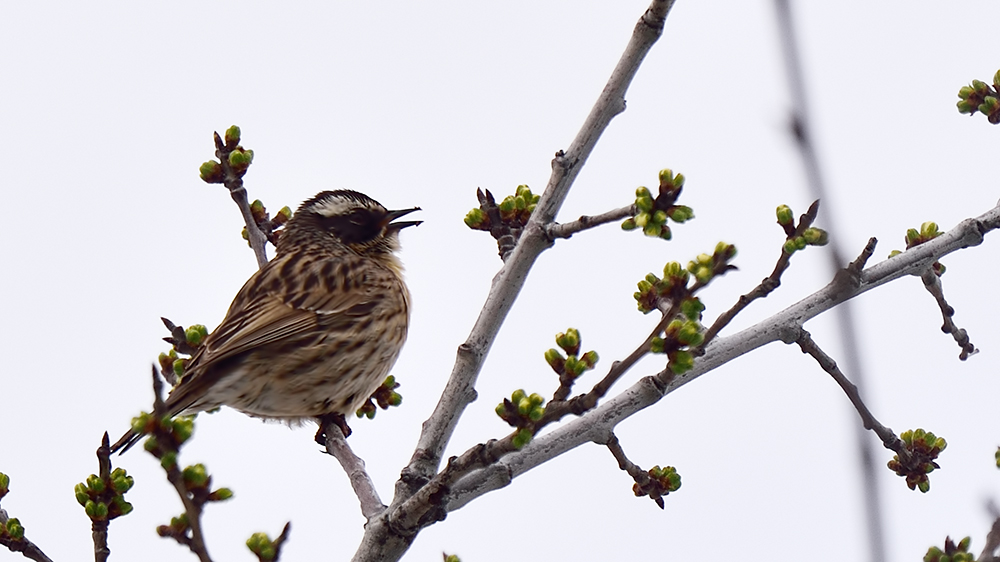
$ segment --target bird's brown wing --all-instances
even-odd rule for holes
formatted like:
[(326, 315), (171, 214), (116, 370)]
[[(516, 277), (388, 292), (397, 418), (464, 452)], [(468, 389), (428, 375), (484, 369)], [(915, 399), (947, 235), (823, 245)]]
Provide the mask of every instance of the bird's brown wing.
[(167, 399), (168, 410), (175, 414), (191, 406), (226, 372), (224, 363), (243, 354), (264, 348), (279, 349), (286, 346), (304, 345), (332, 332), (349, 330), (359, 318), (368, 314), (378, 305), (381, 295), (372, 284), (362, 283), (349, 288), (332, 280), (308, 284), (309, 274), (322, 272), (325, 259), (304, 265), (294, 278), (283, 278), (283, 284), (273, 286), (267, 285), (269, 273), (273, 274), (281, 265), (279, 257), (249, 280), (234, 300), (224, 320), (187, 364), (185, 376)]

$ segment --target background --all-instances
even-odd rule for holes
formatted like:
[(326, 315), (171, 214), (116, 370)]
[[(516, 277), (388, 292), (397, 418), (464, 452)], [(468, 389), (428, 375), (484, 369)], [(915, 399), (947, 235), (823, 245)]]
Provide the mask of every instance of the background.
[[(403, 257), (413, 295), (412, 333), (395, 370), (404, 406), (355, 423), (351, 444), (364, 459), (386, 502), (500, 265), (493, 239), (462, 224), (480, 186), (502, 197), (524, 182), (541, 193), (555, 152), (568, 146), (611, 73), (647, 1), (576, 2), (232, 3), (8, 2), (0, 10), (0, 187), (5, 241), (0, 290), (0, 467), (13, 481), (3, 506), (54, 560), (86, 559), (92, 551), (89, 521), (73, 498), (72, 487), (98, 468), (93, 454), (105, 429), (116, 439), (140, 410), (150, 408), (149, 364), (167, 347), (159, 317), (214, 327), (256, 264), (240, 233), (242, 219), (224, 188), (199, 181), (197, 167), (213, 156), (211, 133), (237, 123), (256, 158), (246, 178), (249, 193), (275, 212), (326, 189), (359, 189), (391, 208), (421, 205), (423, 226), (403, 233)], [(711, 250), (720, 239), (737, 245), (739, 269), (705, 291), (707, 323), (771, 271), (783, 239), (773, 208), (785, 203), (801, 214), (810, 201), (787, 125), (788, 95), (771, 1), (679, 1), (627, 95), (628, 110), (613, 121), (577, 181), (559, 217), (562, 221), (627, 205), (638, 185), (656, 186), (658, 170), (668, 166), (688, 176), (682, 201), (697, 214), (666, 243), (609, 225), (560, 242), (541, 257), (484, 366), (478, 393), (453, 440), (451, 455), (509, 430), (492, 409), (517, 387), (550, 395), (558, 383), (541, 356), (558, 332), (575, 326), (603, 359), (583, 384), (593, 383), (642, 339), (657, 319), (637, 313), (631, 292), (646, 273)], [(419, 536), (406, 559), (437, 561), (444, 550), (470, 562), (507, 559), (513, 553), (568, 559), (771, 559), (805, 551), (811, 561), (867, 558), (854, 435), (857, 416), (835, 383), (796, 348), (775, 343), (699, 379), (621, 425), (618, 434), (633, 462), (677, 466), (684, 483), (663, 510), (631, 494), (631, 480), (602, 446), (583, 446), (454, 513)], [(947, 228), (996, 204), (1000, 127), (956, 113), (957, 90), (974, 78), (989, 81), (999, 67), (992, 2), (843, 2), (794, 5), (818, 140), (843, 249), (853, 259), (871, 235), (881, 239), (873, 262), (902, 247), (905, 230), (930, 219)], [(932, 299), (916, 278), (900, 280), (856, 300), (871, 409), (896, 432), (921, 426), (949, 439), (929, 494), (914, 493), (884, 467), (892, 453), (877, 448), (890, 561), (916, 560), (946, 537), (972, 536), (977, 554), (990, 524), (984, 502), (1000, 497), (1000, 477), (992, 459), (1000, 437), (996, 263), (1000, 248), (991, 235), (983, 246), (946, 257), (945, 291), (981, 353), (963, 364)], [(217, 560), (252, 560), (243, 542), (256, 530), (276, 536), (286, 520), (294, 526), (282, 560), (349, 559), (361, 535), (363, 519), (343, 470), (312, 441), (314, 428), (289, 429), (226, 411), (198, 419), (196, 439), (183, 451), (182, 463), (206, 463), (216, 484), (234, 489), (235, 499), (208, 507), (204, 522), (210, 551)], [(134, 513), (111, 524), (113, 559), (179, 560), (192, 555), (153, 531), (182, 509), (154, 459), (139, 449), (114, 460), (135, 476)], [(754, 323), (824, 286), (830, 277), (824, 248), (796, 255), (779, 291), (745, 311), (724, 334)], [(839, 358), (833, 322), (823, 317), (806, 325), (820, 344)], [(661, 360), (641, 363), (614, 390), (663, 367)]]

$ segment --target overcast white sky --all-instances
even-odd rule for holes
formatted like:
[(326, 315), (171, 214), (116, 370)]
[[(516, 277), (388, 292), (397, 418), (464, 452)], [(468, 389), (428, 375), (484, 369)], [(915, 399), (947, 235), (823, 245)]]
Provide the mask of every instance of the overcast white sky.
[[(149, 365), (165, 347), (159, 316), (214, 327), (256, 265), (240, 235), (241, 217), (223, 188), (201, 183), (196, 169), (213, 154), (211, 133), (239, 123), (256, 158), (246, 179), (250, 193), (275, 211), (327, 189), (355, 188), (391, 207), (422, 206), (425, 225), (403, 233), (403, 255), (414, 300), (410, 339), (395, 369), (405, 406), (356, 423), (352, 442), (387, 500), (500, 264), (492, 238), (462, 225), (478, 186), (506, 195), (522, 182), (543, 189), (553, 153), (568, 146), (609, 75), (647, 1), (242, 3), (8, 2), (0, 10), (0, 182), (6, 261), (0, 278), (0, 467), (13, 481), (2, 506), (25, 525), (28, 536), (57, 561), (90, 558), (90, 524), (72, 496), (73, 485), (98, 469), (93, 454), (105, 429), (116, 438), (139, 410), (150, 408)], [(801, 213), (809, 203), (801, 168), (786, 131), (787, 97), (771, 1), (679, 1), (628, 94), (628, 110), (614, 121), (581, 174), (559, 217), (564, 221), (628, 204), (637, 185), (655, 185), (657, 170), (671, 166), (689, 177), (682, 200), (697, 212), (668, 244), (609, 226), (558, 244), (541, 257), (482, 372), (479, 394), (453, 440), (452, 454), (508, 431), (492, 408), (517, 387), (550, 395), (557, 382), (542, 358), (555, 333), (575, 326), (602, 358), (592, 382), (644, 338), (655, 319), (637, 314), (631, 295), (643, 274), (712, 249), (720, 239), (737, 245), (739, 268), (703, 294), (710, 320), (771, 271), (783, 237), (772, 212), (782, 202)], [(684, 486), (660, 509), (631, 495), (631, 481), (601, 446), (583, 446), (449, 516), (420, 535), (406, 559), (436, 562), (444, 550), (470, 562), (504, 560), (527, 553), (552, 559), (748, 559), (864, 560), (866, 543), (852, 427), (858, 419), (835, 383), (796, 349), (774, 344), (699, 379), (621, 425), (618, 437), (635, 463), (677, 466)], [(956, 90), (974, 78), (989, 80), (1000, 66), (994, 2), (897, 2), (795, 2), (819, 144), (845, 251), (854, 256), (870, 235), (880, 238), (876, 259), (901, 246), (905, 229), (933, 219), (944, 228), (990, 209), (997, 201), (999, 128), (955, 112)], [(983, 246), (946, 258), (945, 290), (981, 353), (963, 365), (919, 279), (906, 279), (868, 294), (857, 302), (871, 409), (894, 431), (923, 426), (949, 439), (930, 494), (914, 493), (886, 469), (880, 470), (890, 561), (917, 560), (931, 544), (972, 533), (977, 553), (989, 526), (983, 502), (1000, 496), (1000, 475), (992, 464), (1000, 433), (996, 277), (999, 248), (992, 235)], [(336, 460), (318, 452), (311, 427), (292, 430), (227, 411), (201, 419), (181, 462), (202, 462), (236, 497), (208, 508), (204, 525), (215, 560), (252, 560), (243, 543), (256, 530), (276, 535), (288, 519), (294, 526), (283, 560), (347, 560), (356, 548), (364, 518)], [(137, 510), (111, 525), (113, 560), (180, 560), (192, 555), (153, 531), (181, 509), (154, 459), (137, 450), (118, 460), (138, 481), (129, 497)], [(829, 278), (824, 250), (811, 250), (796, 258), (778, 293), (744, 312), (729, 332), (749, 325), (819, 289)], [(832, 323), (823, 317), (806, 326), (835, 357), (839, 351)], [(639, 365), (616, 390), (663, 366), (649, 360)], [(879, 467), (892, 456), (879, 448)]]

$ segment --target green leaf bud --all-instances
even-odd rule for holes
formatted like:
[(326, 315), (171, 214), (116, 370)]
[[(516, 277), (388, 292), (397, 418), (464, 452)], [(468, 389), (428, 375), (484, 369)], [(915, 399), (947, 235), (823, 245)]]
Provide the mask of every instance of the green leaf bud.
[(691, 321), (685, 323), (684, 324), (677, 334), (677, 339), (679, 343), (689, 346), (697, 346), (705, 339), (701, 331), (701, 327), (698, 323)]
[(207, 183), (222, 183), (224, 178), (223, 170), (220, 163), (214, 160), (203, 162), (199, 169), (199, 175), (202, 180)]
[(553, 348), (551, 348), (545, 352), (544, 356), (546, 361), (557, 373), (561, 372), (562, 368), (565, 363), (565, 359), (559, 351)]
[(199, 464), (191, 465), (183, 469), (183, 477), (185, 481), (189, 486), (198, 487), (202, 487), (206, 485), (209, 478), (206, 467), (200, 463)]
[(938, 227), (937, 223), (930, 221), (928, 221), (921, 224), (920, 233), (921, 237), (927, 240), (935, 238), (941, 234)]
[(537, 407), (532, 408), (528, 415), (529, 419), (535, 422), (539, 421), (543, 417), (544, 413), (544, 408), (535, 406)]
[(241, 131), (239, 127), (235, 125), (231, 125), (225, 132), (224, 140), (227, 147), (232, 148), (236, 147), (240, 143), (241, 137)]
[(651, 237), (658, 237), (661, 235), (662, 229), (661, 225), (654, 224), (650, 223), (645, 226), (643, 230), (645, 235)]
[(680, 205), (676, 205), (667, 210), (667, 215), (674, 221), (678, 223), (683, 223), (695, 217), (691, 207)]
[(984, 82), (977, 80), (972, 80), (972, 87), (976, 93), (986, 96), (990, 91), (990, 87)]
[(533, 405), (527, 397), (523, 397), (517, 404), (518, 413), (523, 416), (528, 415)]
[(513, 212), (516, 208), (516, 204), (513, 197), (507, 196), (499, 205), (499, 210), (503, 213), (509, 213)]
[(681, 303), (681, 311), (684, 316), (690, 320), (700, 320), (702, 316), (702, 312), (705, 310), (705, 306), (698, 297), (694, 297), (684, 299)]
[(216, 490), (211, 493), (209, 500), (212, 501), (224, 501), (232, 498), (234, 494), (231, 489), (223, 487)]
[(827, 245), (828, 240), (828, 233), (824, 230), (816, 228), (807, 228), (803, 233), (802, 237), (808, 245), (819, 246)]
[(675, 261), (676, 262), (668, 262), (664, 267), (664, 278), (675, 278), (683, 276), (686, 277), (686, 273), (682, 267), (680, 263)]
[(97, 475), (91, 474), (86, 481), (88, 488), (95, 493), (102, 493), (105, 489), (105, 484), (103, 480)]
[(585, 353), (580, 359), (587, 367), (587, 369), (591, 369), (595, 366), (599, 359), (597, 352), (592, 350)]
[(648, 213), (652, 211), (654, 207), (654, 200), (649, 196), (637, 198), (635, 204), (637, 209), (644, 212)]
[(673, 180), (673, 184), (675, 188), (679, 188), (683, 186), (686, 180), (685, 176), (681, 173), (677, 173)]
[(962, 114), (972, 114), (978, 110), (978, 106), (972, 103), (967, 100), (960, 100), (956, 104), (958, 111)]
[(644, 228), (649, 225), (650, 220), (651, 216), (648, 212), (640, 212), (635, 216), (633, 220), (636, 227), (640, 228)]
[[(177, 456), (175, 452), (171, 451), (165, 452), (160, 460), (161, 467), (168, 470), (173, 467), (177, 465)], [(155, 450), (155, 441), (152, 437), (146, 441), (147, 450), (154, 450), (149, 448), (149, 444), (153, 442)]]
[(791, 208), (786, 205), (779, 205), (776, 210), (777, 222), (783, 226), (788, 226), (794, 224), (794, 214)]
[(692, 354), (686, 351), (680, 350), (675, 352), (674, 356), (668, 364), (671, 371), (678, 375), (685, 373), (693, 368), (694, 360)]
[(680, 330), (683, 326), (684, 322), (679, 319), (674, 319), (669, 322), (664, 331), (666, 335), (670, 337), (674, 337)]
[(725, 243), (720, 241), (715, 248), (713, 256), (716, 257), (721, 258), (722, 261), (727, 262), (733, 259), (736, 255), (737, 251), (734, 245)]
[(787, 240), (783, 245), (783, 251), (787, 254), (792, 255), (797, 249), (796, 245), (794, 240)]
[(113, 506), (117, 512), (115, 516), (122, 516), (127, 515), (132, 512), (134, 508), (132, 504), (127, 501), (121, 496), (118, 496), (112, 499)]
[(478, 229), (483, 226), (487, 219), (487, 214), (479, 208), (473, 208), (466, 216), (464, 221), (467, 226), (473, 229)]
[(526, 392), (522, 389), (518, 389), (512, 394), (511, 398), (511, 402), (517, 404), (526, 397)]
[(581, 341), (580, 335), (578, 330), (574, 328), (569, 328), (566, 332), (557, 334), (556, 339), (556, 344), (570, 355), (577, 355)]
[(202, 333), (193, 326), (185, 329), (185, 338), (188, 344), (196, 347), (201, 344), (203, 337), (204, 337)]
[(512, 439), (512, 444), (514, 448), (519, 450), (529, 443), (532, 438), (532, 431), (527, 428), (520, 428), (515, 433)]
[(662, 183), (669, 183), (673, 182), (674, 178), (674, 172), (670, 169), (661, 169), (658, 175), (659, 181)]
[(1000, 90), (1000, 70), (998, 70), (995, 74), (993, 78), (993, 83), (995, 88), (999, 90)]
[(89, 497), (87, 486), (82, 483), (78, 483), (74, 488), (74, 493), (76, 498), (78, 502), (81, 506), (85, 506), (86, 502), (90, 500), (90, 495)]
[(974, 89), (970, 86), (963, 86), (959, 91), (958, 96), (963, 100), (967, 99), (974, 93)]
[(908, 246), (909, 246), (919, 241), (920, 237), (920, 233), (915, 229), (907, 229), (906, 237), (906, 241)]
[(653, 214), (651, 219), (653, 223), (661, 224), (665, 223), (667, 219), (667, 213), (661, 210), (656, 210)]
[[(659, 337), (654, 337), (650, 343), (650, 353), (664, 353), (664, 340)], [(1000, 466), (1000, 461), (998, 461), (998, 466)]]
[(634, 218), (628, 218), (621, 224), (621, 228), (626, 231), (630, 231), (639, 228)]
[(660, 232), (659, 237), (665, 240), (671, 240), (672, 236), (672, 232), (669, 226), (663, 225)]
[(804, 237), (800, 236), (794, 239), (793, 241), (797, 250), (802, 250), (808, 245)]
[(20, 523), (18, 518), (9, 518), (6, 524), (7, 534), (14, 540), (18, 541), (24, 538), (24, 527)]
[(925, 479), (918, 482), (917, 486), (920, 492), (925, 493), (929, 491), (930, 487), (929, 480)]
[(174, 361), (172, 366), (174, 374), (178, 377), (183, 377), (184, 371), (184, 367), (187, 359), (178, 359)]
[(649, 189), (643, 186), (641, 186), (636, 189), (635, 194), (637, 199), (645, 198), (649, 198), (651, 201), (651, 195)]

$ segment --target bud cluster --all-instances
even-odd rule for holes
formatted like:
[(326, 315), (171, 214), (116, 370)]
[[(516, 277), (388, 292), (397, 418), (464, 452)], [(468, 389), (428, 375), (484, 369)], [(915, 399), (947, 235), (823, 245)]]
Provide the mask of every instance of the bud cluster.
[(937, 436), (930, 432), (926, 432), (922, 429), (904, 431), (900, 436), (909, 458), (901, 460), (900, 455), (896, 455), (888, 463), (888, 467), (898, 475), (906, 478), (907, 485), (911, 490), (918, 489), (926, 494), (930, 487), (928, 476), (934, 469), (940, 468), (934, 460), (947, 446), (945, 439)]
[(647, 187), (641, 186), (636, 189), (635, 210), (635, 215), (622, 223), (622, 229), (627, 231), (642, 228), (644, 235), (670, 240), (673, 233), (667, 223), (668, 219), (678, 223), (682, 223), (694, 218), (693, 210), (689, 207), (675, 204), (685, 183), (685, 177), (679, 173), (675, 174), (671, 169), (664, 169), (659, 172), (659, 188), (655, 199)]
[(947, 536), (944, 550), (934, 546), (930, 547), (923, 558), (923, 562), (975, 562), (976, 556), (968, 551), (971, 545), (971, 537), (966, 537), (960, 541), (957, 545)]
[(649, 481), (644, 485), (640, 485), (638, 482), (633, 485), (633, 491), (636, 497), (649, 496), (661, 509), (665, 506), (662, 497), (678, 490), (681, 485), (681, 478), (674, 467), (668, 466), (662, 468), (657, 465), (648, 470)]
[(593, 369), (599, 359), (598, 354), (593, 350), (580, 354), (581, 337), (579, 331), (574, 328), (569, 328), (566, 332), (557, 334), (556, 343), (566, 355), (554, 348), (547, 350), (544, 355), (546, 361), (549, 365), (559, 376), (561, 380), (572, 381), (587, 371)]
[(132, 419), (132, 430), (141, 435), (150, 435), (143, 447), (161, 461), (161, 466), (166, 469), (176, 466), (177, 449), (193, 435), (194, 425), (194, 416), (180, 416), (173, 418), (167, 417), (159, 418), (153, 414), (143, 412), (138, 416)]
[(395, 381), (394, 375), (388, 375), (382, 385), (376, 389), (368, 399), (356, 412), (357, 418), (364, 418), (373, 419), (377, 411), (376, 407), (376, 403), (382, 410), (401, 405), (402, 400), (402, 396), (394, 390), (401, 385)]
[[(505, 197), (499, 205), (495, 205), (497, 216), (503, 225), (514, 228), (523, 228), (527, 223), (536, 206), (540, 196), (532, 193), (528, 185), (518, 185), (514, 195)], [(491, 219), (491, 212), (490, 203), (486, 203), (477, 208), (470, 210), (463, 221), (470, 229), (489, 231), (495, 226), (500, 226), (494, 224), (496, 218)], [(491, 193), (488, 201), (493, 202)]]
[[(14, 517), (7, 519), (6, 523), (0, 521), (0, 545), (11, 547), (20, 544), (24, 539), (24, 528), (20, 523), (18, 519)], [(4, 473), (0, 473), (0, 500), (9, 492), (10, 477)]]
[(790, 255), (797, 251), (803, 250), (808, 246), (825, 246), (828, 242), (828, 234), (825, 230), (812, 227), (806, 228), (799, 234), (794, 221), (794, 214), (791, 208), (786, 205), (780, 205), (776, 209), (777, 222), (783, 229), (786, 234), (787, 239), (783, 246), (784, 252)]
[[(907, 250), (939, 237), (943, 234), (936, 223), (931, 221), (922, 223), (919, 230), (912, 228), (908, 229), (905, 236), (906, 248)], [(939, 262), (935, 262), (932, 266), (933, 271), (940, 277), (946, 270), (945, 266)], [(894, 250), (889, 253), (890, 258), (903, 253), (900, 251)]]
[[(238, 126), (232, 125), (225, 133), (225, 143), (217, 152), (218, 160), (211, 160), (203, 163), (199, 169), (200, 178), (207, 183), (224, 183), (227, 178), (227, 172), (231, 172), (238, 178), (242, 178), (253, 160), (253, 151), (246, 149), (239, 145), (241, 132)], [(217, 133), (215, 142), (219, 142)]]
[(266, 562), (276, 559), (278, 548), (277, 540), (272, 541), (266, 533), (258, 532), (252, 535), (246, 542), (247, 547), (255, 554), (260, 562)]
[(510, 399), (504, 399), (495, 409), (496, 414), (511, 426), (517, 428), (513, 441), (513, 445), (516, 449), (520, 449), (530, 441), (534, 432), (533, 424), (543, 417), (545, 410), (543, 397), (537, 393), (527, 394), (522, 388), (513, 392)]
[(1000, 69), (993, 77), (993, 86), (978, 80), (973, 80), (971, 85), (962, 87), (958, 93), (959, 101), (957, 107), (960, 113), (973, 115), (978, 112), (987, 116), (989, 122), (993, 124), (1000, 124)]
[[(280, 209), (274, 218), (270, 218), (263, 203), (259, 199), (252, 202), (250, 208), (255, 223), (272, 245), (277, 246), (282, 230), (279, 229), (286, 224), (292, 215), (292, 211), (290, 207), (286, 206)], [(241, 232), (241, 237), (249, 243), (249, 235), (246, 227), (244, 226)]]
[(633, 294), (639, 310), (645, 314), (658, 309), (662, 300), (673, 302), (683, 302), (696, 290), (696, 286), (688, 287), (689, 277), (694, 276), (698, 285), (705, 286), (716, 277), (736, 268), (730, 263), (737, 253), (734, 245), (719, 242), (712, 255), (701, 254), (688, 263), (686, 270), (677, 262), (670, 262), (665, 265), (662, 279), (651, 273), (637, 284), (639, 290)]
[(78, 483), (74, 489), (76, 500), (83, 506), (88, 517), (93, 521), (102, 521), (111, 520), (129, 513), (133, 510), (133, 506), (125, 500), (124, 494), (134, 486), (134, 479), (121, 468), (115, 468), (105, 480), (97, 475), (91, 474), (84, 483)]

